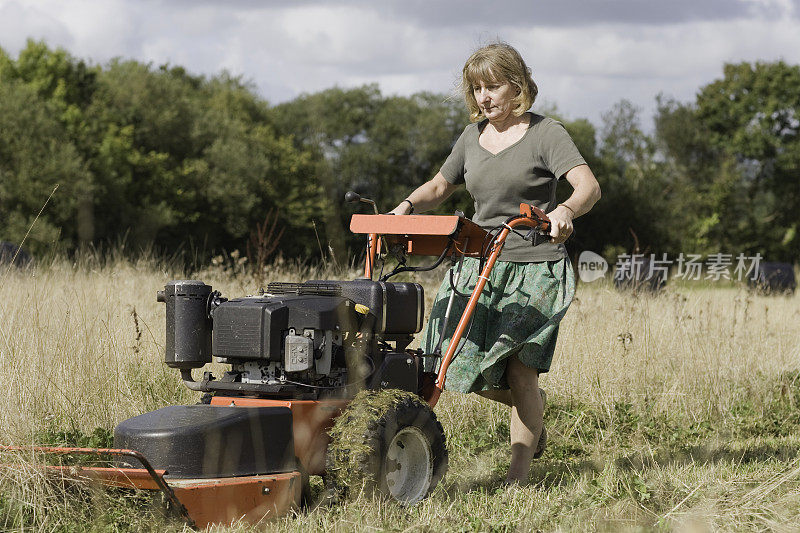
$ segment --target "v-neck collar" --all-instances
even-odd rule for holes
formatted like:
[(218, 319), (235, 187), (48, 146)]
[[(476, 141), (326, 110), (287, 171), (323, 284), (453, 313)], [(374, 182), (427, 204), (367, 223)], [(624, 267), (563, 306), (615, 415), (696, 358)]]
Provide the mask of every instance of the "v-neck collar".
[(477, 133), (477, 143), (481, 150), (492, 157), (496, 157), (511, 149), (523, 141), (530, 131), (534, 121), (533, 119), (533, 115), (528, 112), (525, 113), (529, 116), (529, 121), (524, 133), (519, 139), (510, 145), (495, 153), (492, 152), (480, 144), (480, 136), (483, 130), (488, 124), (488, 119), (485, 119), (479, 123), (476, 129)]

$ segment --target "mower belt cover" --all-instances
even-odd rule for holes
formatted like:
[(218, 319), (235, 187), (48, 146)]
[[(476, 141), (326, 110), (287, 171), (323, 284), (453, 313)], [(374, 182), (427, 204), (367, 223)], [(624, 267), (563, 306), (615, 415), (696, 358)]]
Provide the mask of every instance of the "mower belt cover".
[[(155, 469), (167, 470), (166, 478), (213, 478), (280, 473), (296, 470), (291, 411), (288, 407), (226, 407), (207, 405), (169, 406), (124, 421), (115, 428), (114, 447), (136, 450), (148, 458)], [(137, 464), (125, 465), (140, 469)]]
[(356, 303), (366, 306), (375, 317), (375, 332), (389, 334), (413, 334), (422, 330), (424, 315), (424, 292), (421, 284), (406, 282), (382, 282), (365, 279), (358, 279), (351, 281), (327, 281), (315, 280), (306, 282), (306, 285), (322, 284), (326, 286), (337, 285), (341, 287), (341, 295)]

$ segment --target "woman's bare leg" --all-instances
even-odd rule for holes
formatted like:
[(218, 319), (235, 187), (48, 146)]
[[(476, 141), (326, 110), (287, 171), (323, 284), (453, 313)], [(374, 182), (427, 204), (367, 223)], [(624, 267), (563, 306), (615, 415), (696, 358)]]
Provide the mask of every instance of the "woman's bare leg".
[(511, 394), (510, 390), (506, 389), (491, 389), (493, 390), (482, 391), (478, 391), (477, 394), (483, 397), (497, 402), (502, 403), (510, 407), (512, 406), (512, 401)]
[(506, 373), (510, 388), (511, 403), (512, 407), (510, 432), (511, 436), (511, 461), (506, 483), (525, 483), (528, 479), (532, 460), (537, 447), (543, 424), (543, 404), (538, 385), (538, 370), (527, 367), (515, 355), (509, 358)]

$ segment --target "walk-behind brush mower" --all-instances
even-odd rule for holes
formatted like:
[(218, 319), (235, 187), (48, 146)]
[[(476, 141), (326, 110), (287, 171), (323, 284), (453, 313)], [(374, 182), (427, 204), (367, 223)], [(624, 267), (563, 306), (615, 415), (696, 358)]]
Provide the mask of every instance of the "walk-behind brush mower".
[[(541, 210), (523, 203), (519, 213), (488, 233), (463, 216), (353, 214), (350, 229), (355, 233), (368, 235), (364, 277), (350, 281), (316, 280), (299, 283), (270, 283), (256, 295), (227, 299), (201, 281), (171, 281), (157, 297), (166, 304), (166, 365), (178, 369), (187, 388), (205, 393), (198, 405), (168, 406), (121, 422), (114, 431), (114, 449), (36, 448), (42, 452), (64, 454), (110, 454), (117, 457), (109, 467), (61, 467), (60, 473), (79, 479), (92, 479), (111, 486), (162, 491), (171, 507), (194, 527), (240, 520), (255, 522), (287, 513), (307, 497), (308, 475), (322, 475), (330, 493), (374, 491), (405, 504), (412, 504), (428, 496), (446, 472), (448, 460), (444, 433), (433, 411), (443, 388), (448, 365), (457, 352), (480, 295), (508, 234), (518, 226), (528, 226), (526, 238), (534, 242), (549, 232), (549, 221)], [(400, 272), (430, 270), (448, 260), (458, 267), (465, 256), (483, 258), (482, 272), (444, 355), (438, 347), (433, 354), (407, 348), (424, 323), (424, 293), (419, 283), (386, 281)], [(396, 268), (374, 281), (376, 260), (390, 256), (399, 260)], [(439, 257), (430, 267), (407, 267), (406, 255), (431, 255)], [(192, 373), (213, 361), (231, 366), (221, 376), (206, 371), (197, 380)], [(424, 358), (441, 358), (438, 375), (424, 371)], [(348, 192), (347, 201), (368, 201)]]

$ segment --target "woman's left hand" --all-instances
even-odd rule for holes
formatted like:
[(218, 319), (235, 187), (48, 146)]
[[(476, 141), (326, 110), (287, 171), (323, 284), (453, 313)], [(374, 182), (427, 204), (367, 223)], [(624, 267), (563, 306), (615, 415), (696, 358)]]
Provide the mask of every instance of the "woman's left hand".
[(551, 224), (550, 236), (553, 243), (563, 243), (573, 232), (573, 214), (569, 209), (561, 205), (560, 205), (548, 214)]

